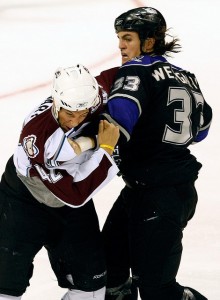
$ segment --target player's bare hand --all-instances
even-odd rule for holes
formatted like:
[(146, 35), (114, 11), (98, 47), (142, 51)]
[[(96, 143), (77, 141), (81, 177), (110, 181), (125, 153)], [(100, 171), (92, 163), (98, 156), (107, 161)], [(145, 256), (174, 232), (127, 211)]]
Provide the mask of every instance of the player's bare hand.
[[(100, 147), (101, 147), (107, 152), (111, 155), (113, 152), (114, 148), (118, 141), (120, 135), (119, 131), (119, 127), (105, 120), (101, 120), (99, 124), (98, 140)], [(111, 147), (106, 147), (109, 146)]]
[(81, 149), (78, 143), (77, 143), (69, 138), (68, 137), (68, 141), (76, 154), (77, 155), (81, 154)]

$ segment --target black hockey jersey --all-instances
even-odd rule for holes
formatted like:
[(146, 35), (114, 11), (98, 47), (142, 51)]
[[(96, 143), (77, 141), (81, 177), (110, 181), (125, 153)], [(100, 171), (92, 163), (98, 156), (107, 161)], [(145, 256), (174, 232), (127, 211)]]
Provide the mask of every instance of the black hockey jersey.
[(120, 167), (122, 174), (134, 177), (136, 179), (154, 184), (186, 181), (196, 177), (201, 165), (190, 153), (188, 146), (193, 143), (198, 142), (205, 138), (211, 123), (212, 115), (212, 111), (210, 107), (204, 99), (195, 75), (171, 64), (163, 56), (150, 56), (146, 55), (134, 59), (126, 63), (119, 69), (108, 100), (108, 110), (105, 116), (108, 120), (112, 120), (119, 124), (122, 135), (127, 142), (123, 142), (122, 138), (119, 146), (121, 161)]

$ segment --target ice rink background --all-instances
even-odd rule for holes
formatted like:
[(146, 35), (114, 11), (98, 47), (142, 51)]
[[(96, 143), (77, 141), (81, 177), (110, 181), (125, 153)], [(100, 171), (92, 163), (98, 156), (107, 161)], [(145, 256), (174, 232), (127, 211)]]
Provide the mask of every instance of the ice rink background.
[[(172, 33), (179, 37), (183, 46), (183, 52), (174, 56), (170, 61), (177, 65), (190, 70), (196, 74), (207, 102), (212, 106), (214, 115), (212, 127), (208, 138), (202, 143), (191, 147), (192, 151), (203, 164), (197, 186), (199, 197), (199, 201), (196, 214), (184, 232), (184, 249), (182, 261), (177, 279), (181, 284), (191, 286), (205, 294), (209, 300), (220, 300), (220, 182), (219, 135), (220, 123), (219, 119), (220, 111), (219, 99), (220, 39), (220, 23), (219, 18), (220, 4), (219, 0), (158, 0), (152, 1), (100, 0), (0, 0), (0, 136), (0, 174), (2, 174), (6, 161), (13, 152), (17, 143), (23, 119), (28, 112), (50, 94), (50, 86), (53, 73), (58, 66), (69, 66), (82, 63), (89, 67), (94, 75), (98, 74), (101, 70), (120, 64), (120, 57), (118, 49), (117, 38), (114, 32), (113, 23), (116, 16), (129, 9), (140, 6), (153, 6), (162, 12)], [(36, 257), (34, 275), (31, 281), (31, 285), (22, 299), (27, 300), (59, 300), (65, 291), (59, 288), (49, 265), (46, 253), (43, 249)], [(100, 220), (100, 226), (102, 226), (108, 211), (116, 198), (123, 184), (120, 178), (116, 178), (94, 198)]]

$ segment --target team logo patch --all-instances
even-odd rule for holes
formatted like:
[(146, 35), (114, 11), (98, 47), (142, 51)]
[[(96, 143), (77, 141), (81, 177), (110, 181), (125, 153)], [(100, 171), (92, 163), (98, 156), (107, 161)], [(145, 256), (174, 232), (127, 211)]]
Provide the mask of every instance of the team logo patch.
[(23, 140), (23, 147), (27, 155), (31, 158), (33, 158), (37, 156), (39, 152), (39, 150), (35, 144), (36, 142), (37, 137), (34, 135), (30, 135), (26, 137)]
[(145, 57), (143, 56), (138, 56), (132, 59), (133, 61), (142, 62), (142, 59)]

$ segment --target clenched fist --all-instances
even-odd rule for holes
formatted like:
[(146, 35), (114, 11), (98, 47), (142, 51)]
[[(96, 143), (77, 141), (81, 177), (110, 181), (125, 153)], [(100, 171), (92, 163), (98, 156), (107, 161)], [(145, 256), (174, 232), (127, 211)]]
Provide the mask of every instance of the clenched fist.
[(111, 155), (113, 153), (115, 145), (117, 144), (120, 135), (119, 131), (119, 127), (105, 120), (101, 120), (99, 124), (98, 141), (99, 144), (101, 148), (102, 148)]

